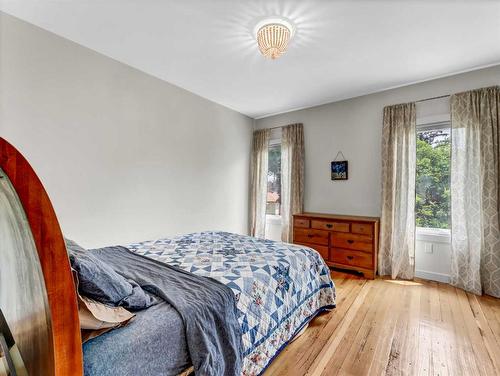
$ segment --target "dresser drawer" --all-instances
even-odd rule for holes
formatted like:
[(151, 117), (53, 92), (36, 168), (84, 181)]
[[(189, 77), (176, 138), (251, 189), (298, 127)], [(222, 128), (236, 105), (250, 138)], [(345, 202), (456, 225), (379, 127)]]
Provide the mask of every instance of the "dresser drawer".
[(371, 236), (373, 236), (373, 226), (370, 224), (357, 223), (353, 223), (351, 229), (352, 233), (361, 234)]
[(294, 227), (307, 228), (309, 228), (310, 224), (310, 220), (308, 219), (299, 218), (295, 218), (294, 221)]
[(370, 236), (362, 235), (347, 233), (333, 233), (332, 236), (332, 246), (335, 247), (349, 249), (358, 250), (366, 252), (373, 252), (373, 247), (372, 240)]
[(325, 231), (313, 229), (309, 229), (295, 228), (294, 231), (294, 242), (303, 243), (310, 243), (315, 244), (324, 245), (328, 246), (329, 242), (329, 233)]
[(297, 242), (296, 244), (301, 245), (312, 248), (319, 252), (322, 257), (325, 261), (327, 261), (329, 257), (329, 250), (328, 246), (325, 246), (314, 244), (301, 243)]
[(330, 262), (331, 260), (335, 263), (351, 266), (353, 266), (370, 269), (373, 265), (372, 254), (364, 252), (343, 249), (337, 248), (331, 248)]
[(312, 220), (311, 223), (311, 227), (317, 229), (327, 230), (341, 232), (349, 232), (349, 223), (337, 222), (326, 221), (316, 220)]

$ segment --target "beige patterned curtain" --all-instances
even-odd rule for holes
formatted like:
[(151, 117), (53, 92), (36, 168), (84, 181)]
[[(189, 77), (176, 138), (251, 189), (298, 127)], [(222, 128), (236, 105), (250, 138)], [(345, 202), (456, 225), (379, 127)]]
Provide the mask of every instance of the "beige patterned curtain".
[(292, 242), (293, 220), (293, 214), (299, 213), (303, 211), (304, 192), (304, 133), (302, 124), (292, 124), (282, 128), (281, 159), (281, 169), (282, 173), (281, 188), (281, 209), (282, 231), (282, 241), (287, 242)]
[(264, 238), (265, 234), (266, 207), (267, 191), (268, 156), (268, 148), (271, 130), (267, 129), (258, 130), (253, 133), (253, 140), (251, 160), (251, 176), (250, 199), (250, 234), (255, 237)]
[(378, 261), (380, 275), (389, 275), (393, 278), (399, 277), (405, 279), (412, 279), (414, 275), (415, 231), (415, 184), (416, 162), (416, 116), (415, 103), (408, 103), (385, 107), (383, 117), (382, 150), (382, 210), (380, 240), (380, 247)]
[(499, 218), (500, 204), (499, 175), (500, 87), (490, 87), (451, 95), (452, 137), (451, 186), (452, 247), (451, 284), (476, 294), (482, 294), (483, 289), (486, 294), (500, 297), (500, 241)]

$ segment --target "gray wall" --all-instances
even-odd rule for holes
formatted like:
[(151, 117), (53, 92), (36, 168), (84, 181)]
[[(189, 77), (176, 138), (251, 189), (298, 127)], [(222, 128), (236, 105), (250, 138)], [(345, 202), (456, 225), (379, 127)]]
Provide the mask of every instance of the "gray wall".
[[(320, 106), (260, 119), (255, 124), (256, 129), (279, 126), (300, 122), (304, 123), (306, 159), (305, 174), (305, 210), (310, 211), (380, 216), (380, 212), (381, 180), (380, 182), (382, 113), (383, 106), (448, 94), (481, 87), (500, 84), (500, 66), (494, 67), (373, 94)], [(330, 181), (330, 163), (340, 149), (349, 162), (349, 179), (345, 181)], [(433, 114), (426, 112), (425, 116)]]
[(66, 235), (89, 246), (128, 242), (208, 229), (218, 229), (242, 233), (247, 233), (248, 182), (252, 122), (249, 118), (50, 33), (0, 12), (0, 134), (18, 148), (31, 162), (47, 189)]

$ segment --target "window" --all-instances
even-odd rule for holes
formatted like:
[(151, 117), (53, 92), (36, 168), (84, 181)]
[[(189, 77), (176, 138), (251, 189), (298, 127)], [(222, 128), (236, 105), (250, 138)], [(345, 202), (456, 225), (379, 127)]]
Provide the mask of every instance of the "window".
[(417, 128), (416, 165), (416, 206), (415, 210), (417, 227), (440, 229), (450, 229), (450, 169), (451, 135), (449, 121), (443, 124), (422, 126)]
[(281, 147), (280, 143), (272, 143), (269, 146), (268, 166), (267, 183), (268, 181), (267, 197), (266, 214), (280, 216), (281, 192)]

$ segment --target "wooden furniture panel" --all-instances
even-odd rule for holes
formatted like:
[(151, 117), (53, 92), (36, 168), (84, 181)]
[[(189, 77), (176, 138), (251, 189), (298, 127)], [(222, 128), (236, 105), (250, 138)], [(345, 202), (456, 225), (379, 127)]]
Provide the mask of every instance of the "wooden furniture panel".
[(311, 229), (297, 228), (294, 232), (294, 241), (305, 243), (310, 243), (329, 246), (329, 233), (326, 231)]
[(294, 220), (294, 227), (305, 228), (309, 228), (310, 226), (310, 220), (307, 219), (297, 218), (295, 219)]
[(373, 226), (361, 223), (353, 223), (352, 226), (352, 233), (369, 235), (372, 236), (373, 234)]
[(329, 257), (329, 247), (327, 246), (325, 246), (314, 244), (301, 243), (297, 242), (296, 244), (298, 244), (306, 246), (314, 249), (319, 252), (323, 259), (327, 260)]
[(336, 233), (332, 233), (332, 236), (336, 238), (346, 239), (358, 241), (359, 242), (372, 243), (372, 237), (370, 236), (357, 234), (351, 233), (338, 233), (334, 232)]
[(332, 256), (333, 260), (335, 260), (335, 263), (348, 265), (351, 266), (356, 266), (369, 269), (373, 266), (372, 264), (373, 262), (371, 254), (365, 252), (349, 250), (344, 249), (340, 248), (331, 248)]
[(316, 229), (320, 229), (324, 230), (342, 232), (349, 232), (349, 223), (341, 222), (334, 222), (319, 220), (311, 220), (311, 227)]
[(332, 246), (342, 248), (357, 250), (372, 253), (373, 249), (373, 243), (371, 239), (364, 239), (357, 235), (353, 234), (332, 234)]
[(302, 213), (294, 215), (294, 243), (311, 247), (317, 250), (329, 266), (353, 270), (363, 273), (366, 278), (373, 278), (376, 273), (377, 263), (379, 218), (374, 217), (339, 215), (316, 213)]
[(22, 205), (31, 230), (42, 270), (51, 314), (52, 340), (52, 350), (53, 358), (50, 369), (38, 370), (40, 375), (83, 375), (83, 365), (82, 346), (75, 288), (64, 240), (53, 208), (49, 198), (42, 184), (26, 159), (11, 145), (7, 141), (0, 137), (0, 167), (8, 177), (17, 194)]

